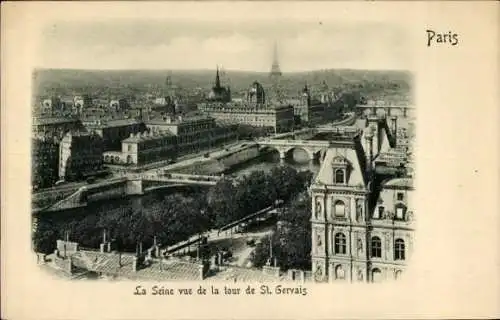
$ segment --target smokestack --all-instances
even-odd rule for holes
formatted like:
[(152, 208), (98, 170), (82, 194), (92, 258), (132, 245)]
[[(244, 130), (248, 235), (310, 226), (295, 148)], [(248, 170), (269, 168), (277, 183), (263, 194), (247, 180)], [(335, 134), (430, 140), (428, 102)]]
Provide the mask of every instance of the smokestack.
[(397, 118), (396, 116), (392, 116), (391, 119), (391, 127), (393, 128), (391, 128), (393, 132), (395, 137), (396, 137), (397, 133)]
[(366, 141), (368, 145), (369, 150), (368, 163), (368, 167), (371, 172), (372, 167), (373, 155), (373, 133), (371, 132), (367, 132), (365, 136)]

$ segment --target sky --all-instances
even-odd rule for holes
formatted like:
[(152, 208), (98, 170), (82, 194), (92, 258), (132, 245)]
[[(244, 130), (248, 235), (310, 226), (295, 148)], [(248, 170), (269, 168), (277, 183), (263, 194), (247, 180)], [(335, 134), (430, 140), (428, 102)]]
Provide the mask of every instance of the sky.
[(128, 18), (87, 21), (55, 21), (43, 27), (39, 49), (36, 55), (36, 66), (42, 68), (111, 69), (212, 69), (217, 65), (222, 65), (226, 70), (269, 71), (272, 61), (272, 53), (274, 40), (278, 45), (278, 55), (282, 71), (287, 72), (335, 68), (400, 70), (409, 68), (411, 61), (411, 52), (408, 39), (403, 28), (393, 25), (376, 22), (356, 23), (312, 20), (304, 21), (280, 19), (274, 20), (234, 20), (206, 21), (191, 19), (132, 19)]

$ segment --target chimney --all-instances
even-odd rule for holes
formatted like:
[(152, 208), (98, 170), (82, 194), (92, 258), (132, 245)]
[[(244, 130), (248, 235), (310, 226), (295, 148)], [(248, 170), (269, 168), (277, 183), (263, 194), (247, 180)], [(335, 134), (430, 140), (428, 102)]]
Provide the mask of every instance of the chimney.
[(138, 262), (138, 258), (135, 256), (134, 255), (132, 262), (132, 272), (137, 272)]
[(392, 132), (393, 132), (395, 137), (396, 137), (397, 131), (397, 117), (395, 116), (391, 116), (391, 126)]
[(203, 280), (205, 275), (205, 267), (203, 263), (202, 263), (198, 265), (199, 277), (200, 280)]
[(366, 141), (369, 149), (368, 164), (368, 168), (371, 172), (372, 167), (373, 155), (373, 133), (371, 132), (367, 132), (365, 136)]
[(105, 228), (103, 231), (103, 241), (100, 245), (100, 252), (102, 253), (111, 251), (110, 250), (110, 244), (107, 240), (107, 233)]
[(390, 117), (391, 115), (391, 107), (386, 107), (385, 110), (386, 117)]

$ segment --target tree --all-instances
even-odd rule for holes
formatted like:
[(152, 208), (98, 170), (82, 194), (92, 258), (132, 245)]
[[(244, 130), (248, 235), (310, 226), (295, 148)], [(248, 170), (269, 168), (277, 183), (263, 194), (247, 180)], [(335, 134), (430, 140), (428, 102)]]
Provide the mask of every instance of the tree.
[[(310, 222), (311, 210), (310, 206), (311, 200), (309, 196), (304, 195), (297, 197), (288, 205), (284, 209), (282, 213), (279, 217), (280, 222), (279, 227), (274, 228), (274, 234), (272, 238), (272, 247), (273, 257), (277, 257), (277, 262), (280, 267), (285, 270), (292, 268), (306, 269), (310, 269), (311, 235), (311, 229)], [(269, 257), (270, 252), (269, 245), (269, 239), (264, 239), (257, 247), (253, 256), (252, 261), (256, 267), (260, 267), (264, 265)]]
[(235, 197), (237, 190), (232, 181), (228, 179), (222, 179), (210, 190), (207, 196), (207, 200), (210, 219), (215, 227), (220, 227), (232, 221), (234, 217), (239, 215), (238, 211), (239, 207)]

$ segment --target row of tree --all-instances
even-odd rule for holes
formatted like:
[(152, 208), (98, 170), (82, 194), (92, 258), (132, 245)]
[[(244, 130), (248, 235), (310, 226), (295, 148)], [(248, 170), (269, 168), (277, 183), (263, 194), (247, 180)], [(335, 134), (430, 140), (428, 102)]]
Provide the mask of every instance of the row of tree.
[(63, 239), (65, 232), (69, 232), (71, 241), (79, 242), (80, 246), (98, 248), (102, 240), (103, 229), (107, 229), (108, 238), (114, 239), (113, 245), (117, 250), (133, 252), (136, 248), (137, 243), (142, 242), (144, 248), (149, 247), (155, 236), (160, 244), (167, 245), (175, 243), (207, 230), (220, 227), (273, 204), (278, 199), (287, 201), (303, 191), (309, 186), (312, 176), (311, 172), (298, 172), (289, 166), (279, 166), (267, 173), (260, 171), (254, 172), (238, 181), (224, 179), (218, 182), (209, 192), (186, 195), (176, 194), (161, 196), (148, 195), (143, 197), (89, 205), (82, 214), (68, 214), (66, 219), (54, 214), (52, 218), (43, 215), (39, 217), (33, 239), (36, 252), (48, 253), (54, 252), (56, 239)]
[(261, 267), (267, 263), (271, 255), (273, 264), (275, 259), (278, 266), (284, 270), (293, 268), (306, 270), (311, 268), (311, 226), (310, 222), (311, 212), (311, 198), (305, 193), (297, 197), (283, 208), (279, 216), (279, 221), (274, 230), (271, 238), (264, 238), (262, 242), (258, 244), (252, 257), (253, 264), (257, 267)]

